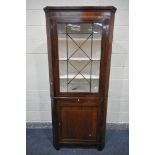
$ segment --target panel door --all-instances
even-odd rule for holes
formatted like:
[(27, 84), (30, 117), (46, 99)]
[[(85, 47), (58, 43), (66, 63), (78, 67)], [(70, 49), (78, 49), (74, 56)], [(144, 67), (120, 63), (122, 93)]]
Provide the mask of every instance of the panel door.
[(65, 140), (66, 141), (82, 141), (96, 140), (97, 126), (97, 115), (98, 109), (97, 107), (71, 106), (73, 107), (67, 106), (60, 106), (58, 112), (58, 124), (59, 136), (59, 140), (61, 141)]

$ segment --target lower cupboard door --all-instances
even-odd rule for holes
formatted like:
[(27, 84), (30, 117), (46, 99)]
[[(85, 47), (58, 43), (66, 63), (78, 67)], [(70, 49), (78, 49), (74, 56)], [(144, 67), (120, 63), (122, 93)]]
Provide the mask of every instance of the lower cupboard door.
[(58, 119), (59, 141), (85, 141), (96, 140), (97, 124), (97, 118), (98, 108), (96, 107), (64, 107), (62, 106), (58, 108)]

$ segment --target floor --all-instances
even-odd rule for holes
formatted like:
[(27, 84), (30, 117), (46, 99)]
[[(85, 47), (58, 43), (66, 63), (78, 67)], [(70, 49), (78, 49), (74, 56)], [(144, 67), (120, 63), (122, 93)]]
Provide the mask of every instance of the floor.
[(80, 148), (61, 148), (60, 150), (56, 151), (52, 144), (52, 134), (51, 129), (27, 129), (26, 134), (27, 132), (26, 141), (27, 146), (27, 151), (26, 155), (128, 155), (129, 153), (129, 131), (127, 130), (108, 130), (106, 133), (106, 143), (105, 148), (101, 151), (96, 150), (98, 149), (92, 148), (86, 148), (88, 149)]

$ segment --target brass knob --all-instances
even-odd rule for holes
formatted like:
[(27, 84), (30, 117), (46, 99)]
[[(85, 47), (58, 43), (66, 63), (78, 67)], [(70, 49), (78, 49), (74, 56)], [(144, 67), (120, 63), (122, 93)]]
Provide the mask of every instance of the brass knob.
[(78, 103), (80, 101), (79, 97), (78, 99)]
[(90, 137), (93, 135), (89, 134), (89, 138)]

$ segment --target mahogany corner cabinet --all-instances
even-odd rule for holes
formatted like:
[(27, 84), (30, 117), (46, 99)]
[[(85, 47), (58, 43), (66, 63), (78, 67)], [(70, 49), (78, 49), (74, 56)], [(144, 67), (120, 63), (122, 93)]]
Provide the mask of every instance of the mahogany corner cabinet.
[(112, 6), (96, 6), (62, 7), (54, 7), (48, 6), (44, 8), (46, 19), (47, 36), (48, 48), (49, 71), (50, 85), (50, 90), (52, 110), (53, 140), (53, 144), (56, 149), (58, 149), (65, 146), (70, 147), (80, 146), (85, 147), (95, 147), (99, 150), (103, 150), (105, 143), (106, 117), (109, 81), (110, 67), (114, 23), (114, 19), (116, 8)]

